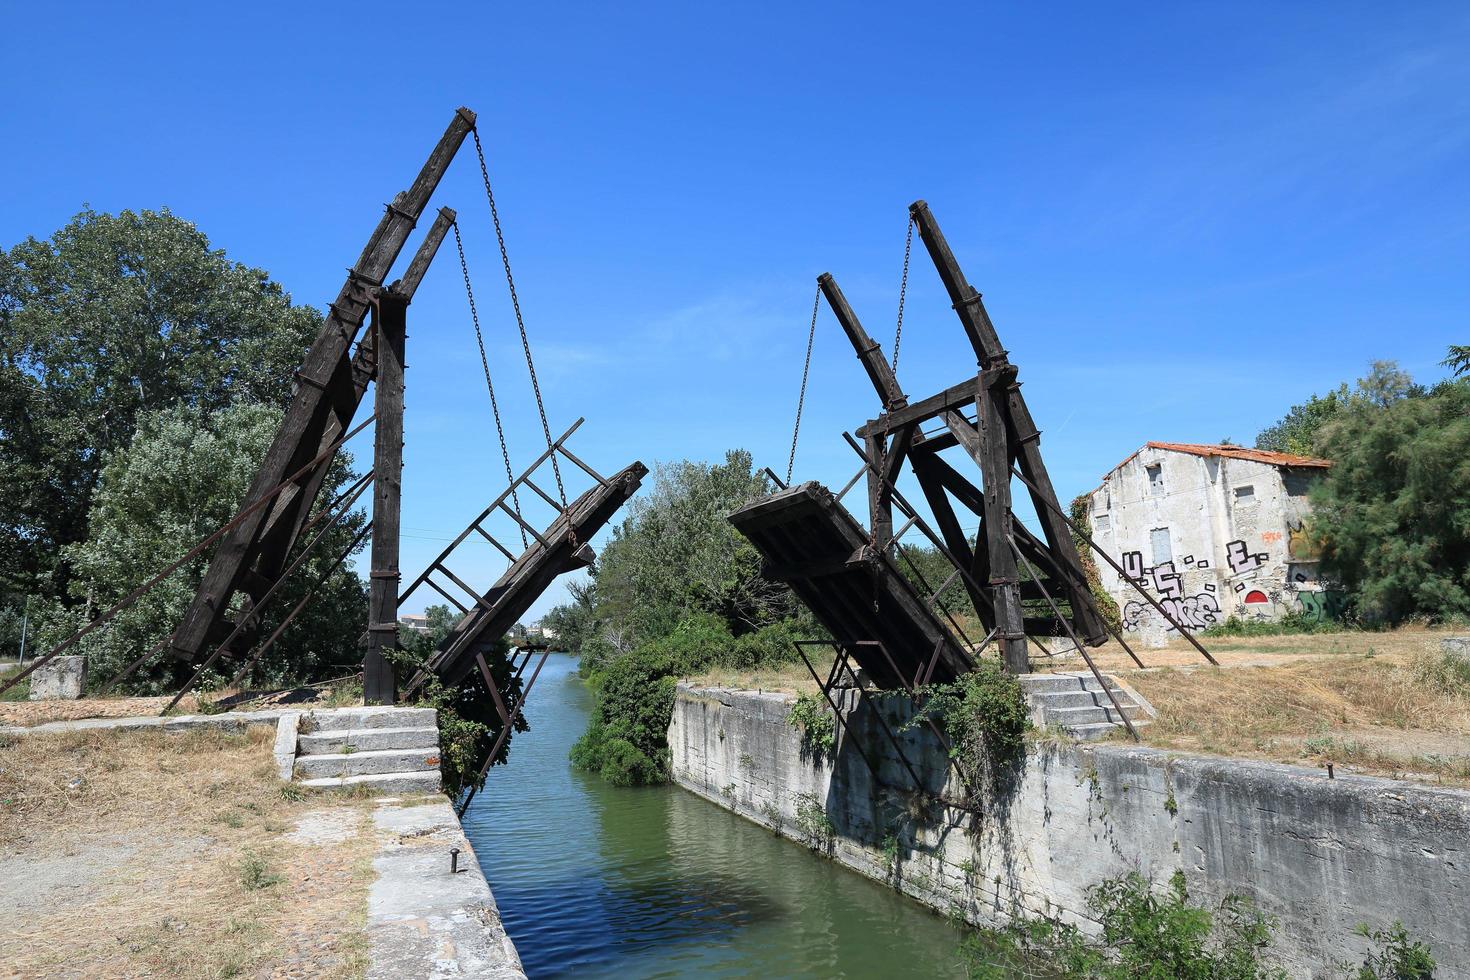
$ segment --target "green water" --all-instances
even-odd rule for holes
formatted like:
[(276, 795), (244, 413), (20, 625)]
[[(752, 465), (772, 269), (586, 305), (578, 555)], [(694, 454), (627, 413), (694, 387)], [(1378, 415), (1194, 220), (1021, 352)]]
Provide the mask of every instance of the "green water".
[(618, 789), (570, 767), (566, 752), (585, 726), (590, 699), (576, 675), (576, 658), (557, 655), (549, 659), (526, 707), (532, 731), (516, 736), (509, 766), (496, 767), (464, 822), (529, 977), (655, 977), (874, 978), (963, 976), (954, 952), (961, 936), (940, 917), (892, 892), (677, 787)]

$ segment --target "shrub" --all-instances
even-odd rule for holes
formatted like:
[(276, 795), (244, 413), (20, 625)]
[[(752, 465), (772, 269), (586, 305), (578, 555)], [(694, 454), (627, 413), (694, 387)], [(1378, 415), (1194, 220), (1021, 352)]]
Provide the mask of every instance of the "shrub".
[(596, 704), (588, 729), (572, 748), (571, 761), (580, 768), (595, 772), (617, 785), (641, 785), (667, 781), (669, 759), (666, 735), (672, 712), (676, 684), (670, 656), (651, 645), (614, 660), (592, 677)]
[(949, 755), (956, 761), (972, 792), (977, 791), (1018, 761), (1024, 749), (1025, 735), (1030, 726), (1029, 713), (1019, 681), (994, 660), (981, 660), (973, 671), (948, 684), (928, 686), (922, 689), (920, 707), (902, 729), (908, 730), (933, 719), (942, 726), (950, 742)]
[(571, 759), (577, 767), (599, 773), (616, 785), (639, 785), (663, 782), (668, 779), (669, 755), (666, 732), (672, 716), (676, 679), (717, 665), (753, 667), (791, 658), (793, 627), (789, 622), (776, 623), (736, 638), (722, 618), (704, 612), (685, 617), (665, 637), (643, 644), (631, 653), (613, 654), (600, 661), (587, 675), (596, 702), (588, 729), (572, 748)]
[(1432, 980), (1435, 963), (1427, 946), (1411, 939), (1401, 922), (1396, 922), (1389, 929), (1373, 931), (1365, 924), (1359, 925), (1357, 932), (1375, 944), (1355, 976), (1356, 980)]
[(798, 695), (787, 716), (787, 723), (800, 731), (802, 738), (802, 753), (804, 757), (819, 758), (830, 756), (835, 747), (835, 731), (836, 721), (829, 705), (824, 697), (807, 693)]
[(1344, 628), (1343, 623), (1315, 618), (1300, 612), (1291, 612), (1274, 621), (1260, 621), (1246, 620), (1233, 616), (1202, 631), (1199, 635), (1206, 637), (1251, 637), (1308, 634), (1341, 632)]
[(1159, 893), (1137, 872), (1104, 881), (1090, 889), (1088, 907), (1103, 929), (1100, 940), (1090, 940), (1075, 926), (1048, 919), (1020, 919), (1003, 930), (982, 930), (960, 947), (970, 976), (1000, 979), (1024, 973), (1103, 978), (1171, 977), (1194, 980), (1275, 980), (1288, 975), (1264, 959), (1271, 942), (1272, 920), (1241, 896), (1228, 897), (1214, 911), (1191, 901), (1182, 872), (1175, 872), (1166, 889)]

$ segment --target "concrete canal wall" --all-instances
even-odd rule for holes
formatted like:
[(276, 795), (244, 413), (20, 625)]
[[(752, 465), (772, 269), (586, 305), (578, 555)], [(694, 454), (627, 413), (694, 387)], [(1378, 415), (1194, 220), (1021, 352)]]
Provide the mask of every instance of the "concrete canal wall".
[[(1360, 963), (1367, 944), (1353, 932), (1360, 922), (1378, 929), (1399, 920), (1432, 949), (1443, 976), (1470, 976), (1470, 793), (1355, 775), (1329, 779), (1320, 770), (1240, 760), (1187, 756), (1119, 744), (1034, 746), (998, 790), (968, 812), (933, 800), (964, 800), (964, 787), (948, 773), (943, 749), (927, 730), (895, 733), (927, 793), (920, 793), (870, 710), (849, 691), (844, 706), (859, 741), (880, 771), (878, 780), (840, 730), (835, 760), (810, 755), (787, 720), (790, 695), (680, 686), (669, 733), (674, 782), (872, 878), (885, 881), (936, 910), (980, 924), (1001, 925), (1017, 910), (1086, 924), (1086, 889), (1103, 879), (1135, 869), (1161, 883), (1182, 869), (1193, 897), (1215, 903), (1232, 893), (1246, 895), (1278, 920), (1276, 956), (1295, 976), (1341, 976), (1340, 964)], [(903, 719), (904, 704), (889, 701), (882, 709), (894, 730)]]

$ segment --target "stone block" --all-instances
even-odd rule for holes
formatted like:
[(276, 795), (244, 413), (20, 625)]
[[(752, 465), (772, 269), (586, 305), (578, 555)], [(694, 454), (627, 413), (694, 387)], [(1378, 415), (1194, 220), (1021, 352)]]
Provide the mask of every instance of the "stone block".
[(1444, 637), (1440, 642), (1442, 652), (1446, 659), (1453, 659), (1463, 662), (1470, 663), (1470, 636)]
[(30, 677), (30, 700), (79, 700), (83, 695), (86, 677), (86, 659), (82, 656), (61, 656), (53, 659), (35, 670)]

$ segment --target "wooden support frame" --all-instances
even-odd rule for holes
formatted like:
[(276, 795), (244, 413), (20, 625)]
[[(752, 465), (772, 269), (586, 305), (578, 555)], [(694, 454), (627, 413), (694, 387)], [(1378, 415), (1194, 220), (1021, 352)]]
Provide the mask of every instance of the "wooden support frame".
[[(453, 157), (475, 124), (475, 113), (461, 107), (455, 115), (410, 188), (395, 197), (352, 268), (298, 374), (304, 383), (298, 384), (281, 425), (247, 495), (247, 502), (257, 501), (332, 440), (331, 431), (346, 429), (356, 405), (357, 382), (364, 376), (347, 354), (372, 302)], [(256, 513), (232, 530), (217, 549), (190, 606), (175, 631), (170, 644), (175, 657), (192, 662), (211, 639), (228, 630), (227, 618), (233, 594), (247, 584), (250, 599), (268, 589), (277, 569), (296, 541), (300, 522), (324, 476), (312, 473), (276, 499), (268, 514)], [(266, 567), (255, 570), (266, 550)]]
[(383, 291), (374, 302), (373, 324), (376, 355), (374, 471), (376, 475), (373, 503), (373, 529), (369, 583), (368, 645), (363, 662), (364, 703), (368, 705), (390, 705), (396, 703), (396, 683), (393, 664), (388, 652), (398, 647), (397, 610), (398, 606), (404, 411), (406, 318), (408, 298), (391, 289)]
[[(856, 430), (865, 460), (872, 543), (881, 550), (891, 545), (893, 486), (907, 460), (942, 533), (946, 551), (963, 577), (967, 592), (983, 624), (997, 638), (1008, 671), (1029, 671), (1025, 637), (1027, 630), (1044, 629), (1049, 636), (1074, 631), (1094, 646), (1106, 640), (1107, 628), (1092, 596), (1076, 547), (1065, 524), (1054, 518), (1055, 494), (1040, 456), (1038, 432), (1021, 396), (1015, 365), (1011, 365), (976, 290), (967, 283), (928, 206), (921, 201), (911, 206), (911, 216), (949, 294), (978, 361), (977, 376), (931, 396), (911, 403), (877, 343), (870, 337), (830, 273), (820, 275), (818, 285), (862, 364), (885, 411)], [(1050, 603), (1053, 617), (1066, 617), (1070, 622), (1027, 618), (1022, 603), (1051, 595), (1039, 580), (1024, 582), (1009, 543), (1015, 537), (1065, 603)], [(1012, 515), (1011, 468), (1014, 462), (1030, 479), (1026, 484), (1041, 519), (1041, 538), (1023, 529)], [(942, 449), (960, 445), (981, 472), (981, 487), (974, 486), (937, 455)], [(977, 516), (980, 526), (972, 546), (950, 496)], [(925, 436), (922, 424), (940, 418), (945, 428), (938, 436)], [(976, 421), (967, 420), (964, 411), (973, 404)]]

